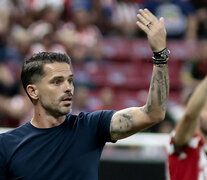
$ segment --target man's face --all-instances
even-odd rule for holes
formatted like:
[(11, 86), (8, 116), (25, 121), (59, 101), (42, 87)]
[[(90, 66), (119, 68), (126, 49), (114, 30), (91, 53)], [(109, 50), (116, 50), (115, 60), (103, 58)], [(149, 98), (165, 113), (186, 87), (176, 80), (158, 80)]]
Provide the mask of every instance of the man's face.
[(55, 62), (57, 63), (46, 64), (44, 67), (45, 76), (37, 83), (36, 84), (38, 91), (38, 105), (40, 105), (46, 112), (47, 113), (55, 117), (59, 117), (67, 114), (71, 112), (72, 104), (72, 96), (74, 91), (73, 78), (73, 74), (70, 65), (66, 63), (59, 63)]

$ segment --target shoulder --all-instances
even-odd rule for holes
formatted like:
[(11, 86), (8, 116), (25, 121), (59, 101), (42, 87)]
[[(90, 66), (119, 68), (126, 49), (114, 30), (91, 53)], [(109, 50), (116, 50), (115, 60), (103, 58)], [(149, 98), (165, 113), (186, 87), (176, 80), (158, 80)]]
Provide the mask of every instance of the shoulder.
[(67, 121), (70, 126), (84, 125), (91, 126), (92, 126), (99, 123), (100, 122), (110, 122), (113, 115), (116, 111), (110, 110), (102, 110), (100, 111), (96, 111), (88, 113), (86, 113), (82, 112), (77, 115), (69, 114), (67, 117)]
[(116, 111), (110, 110), (102, 110), (100, 111), (96, 111), (91, 113), (87, 113), (86, 116), (86, 118), (90, 121), (98, 121), (96, 122), (103, 121), (101, 122), (105, 121), (109, 121), (110, 122), (112, 117)]
[(112, 110), (98, 110), (100, 111), (96, 111), (88, 113), (81, 112), (77, 115), (70, 114), (67, 116), (67, 120), (71, 121), (74, 120), (72, 121), (83, 119), (95, 119), (93, 118), (98, 119), (96, 118), (112, 117), (113, 115), (116, 111)]
[(26, 136), (30, 131), (28, 127), (27, 128), (27, 123), (25, 124), (20, 126), (16, 128), (12, 129), (0, 134), (0, 147), (2, 144), (9, 145), (12, 143), (18, 142), (21, 138), (22, 140), (22, 137)]
[(21, 132), (23, 132), (27, 130), (29, 126), (28, 125), (29, 122), (26, 123), (18, 127), (11, 129), (10, 129), (7, 131), (1, 134), (3, 134), (3, 136), (6, 136), (18, 134)]

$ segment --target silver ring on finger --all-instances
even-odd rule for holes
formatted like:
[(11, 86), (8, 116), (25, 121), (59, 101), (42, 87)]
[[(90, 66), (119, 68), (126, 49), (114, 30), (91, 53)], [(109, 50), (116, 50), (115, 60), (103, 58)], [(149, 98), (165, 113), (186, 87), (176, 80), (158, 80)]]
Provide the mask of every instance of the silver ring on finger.
[(149, 29), (152, 24), (152, 22), (150, 22), (146, 24), (146, 25)]

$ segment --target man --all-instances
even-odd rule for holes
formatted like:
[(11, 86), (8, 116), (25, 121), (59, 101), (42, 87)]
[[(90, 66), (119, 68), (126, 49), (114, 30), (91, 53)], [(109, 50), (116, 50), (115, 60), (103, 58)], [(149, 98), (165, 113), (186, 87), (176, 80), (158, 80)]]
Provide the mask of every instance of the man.
[(70, 114), (72, 106), (72, 99), (74, 90), (72, 66), (69, 57), (63, 54), (42, 52), (34, 55), (24, 62), (21, 77), (23, 85), (34, 106), (34, 115), (31, 121), (9, 132), (0, 135), (0, 179), (22, 179), (29, 180), (33, 179), (38, 180), (42, 179), (47, 180), (70, 180), (76, 180), (80, 179), (89, 180), (98, 180), (98, 167), (102, 149), (107, 141), (115, 141), (127, 137), (164, 119), (169, 91), (169, 83), (167, 63), (169, 51), (166, 48), (166, 34), (163, 17), (159, 21), (148, 9), (141, 10), (137, 16), (138, 20), (137, 25), (147, 34), (150, 45), (154, 54), (153, 60), (154, 64), (151, 84), (146, 105), (142, 107), (133, 107), (115, 112), (116, 111), (99, 111), (91, 113), (80, 113), (78, 116)]
[(169, 149), (169, 155), (168, 159), (170, 179), (173, 180), (203, 180), (207, 179), (207, 144), (206, 146), (207, 140), (207, 75), (200, 83), (197, 87), (194, 92), (191, 96), (189, 100), (184, 114), (182, 118), (176, 126), (175, 131), (170, 144)]

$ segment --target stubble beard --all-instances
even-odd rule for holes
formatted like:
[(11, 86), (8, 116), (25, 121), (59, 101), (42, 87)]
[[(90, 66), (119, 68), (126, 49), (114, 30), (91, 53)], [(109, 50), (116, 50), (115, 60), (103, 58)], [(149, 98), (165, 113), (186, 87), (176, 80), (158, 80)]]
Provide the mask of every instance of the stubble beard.
[[(69, 107), (62, 107), (62, 108), (59, 106), (54, 105), (50, 104), (49, 105), (45, 103), (44, 104), (41, 100), (41, 105), (45, 110), (47, 113), (48, 114), (49, 114), (55, 117), (59, 117), (64, 116), (72, 112), (72, 105)], [(56, 107), (58, 108), (55, 108)]]

